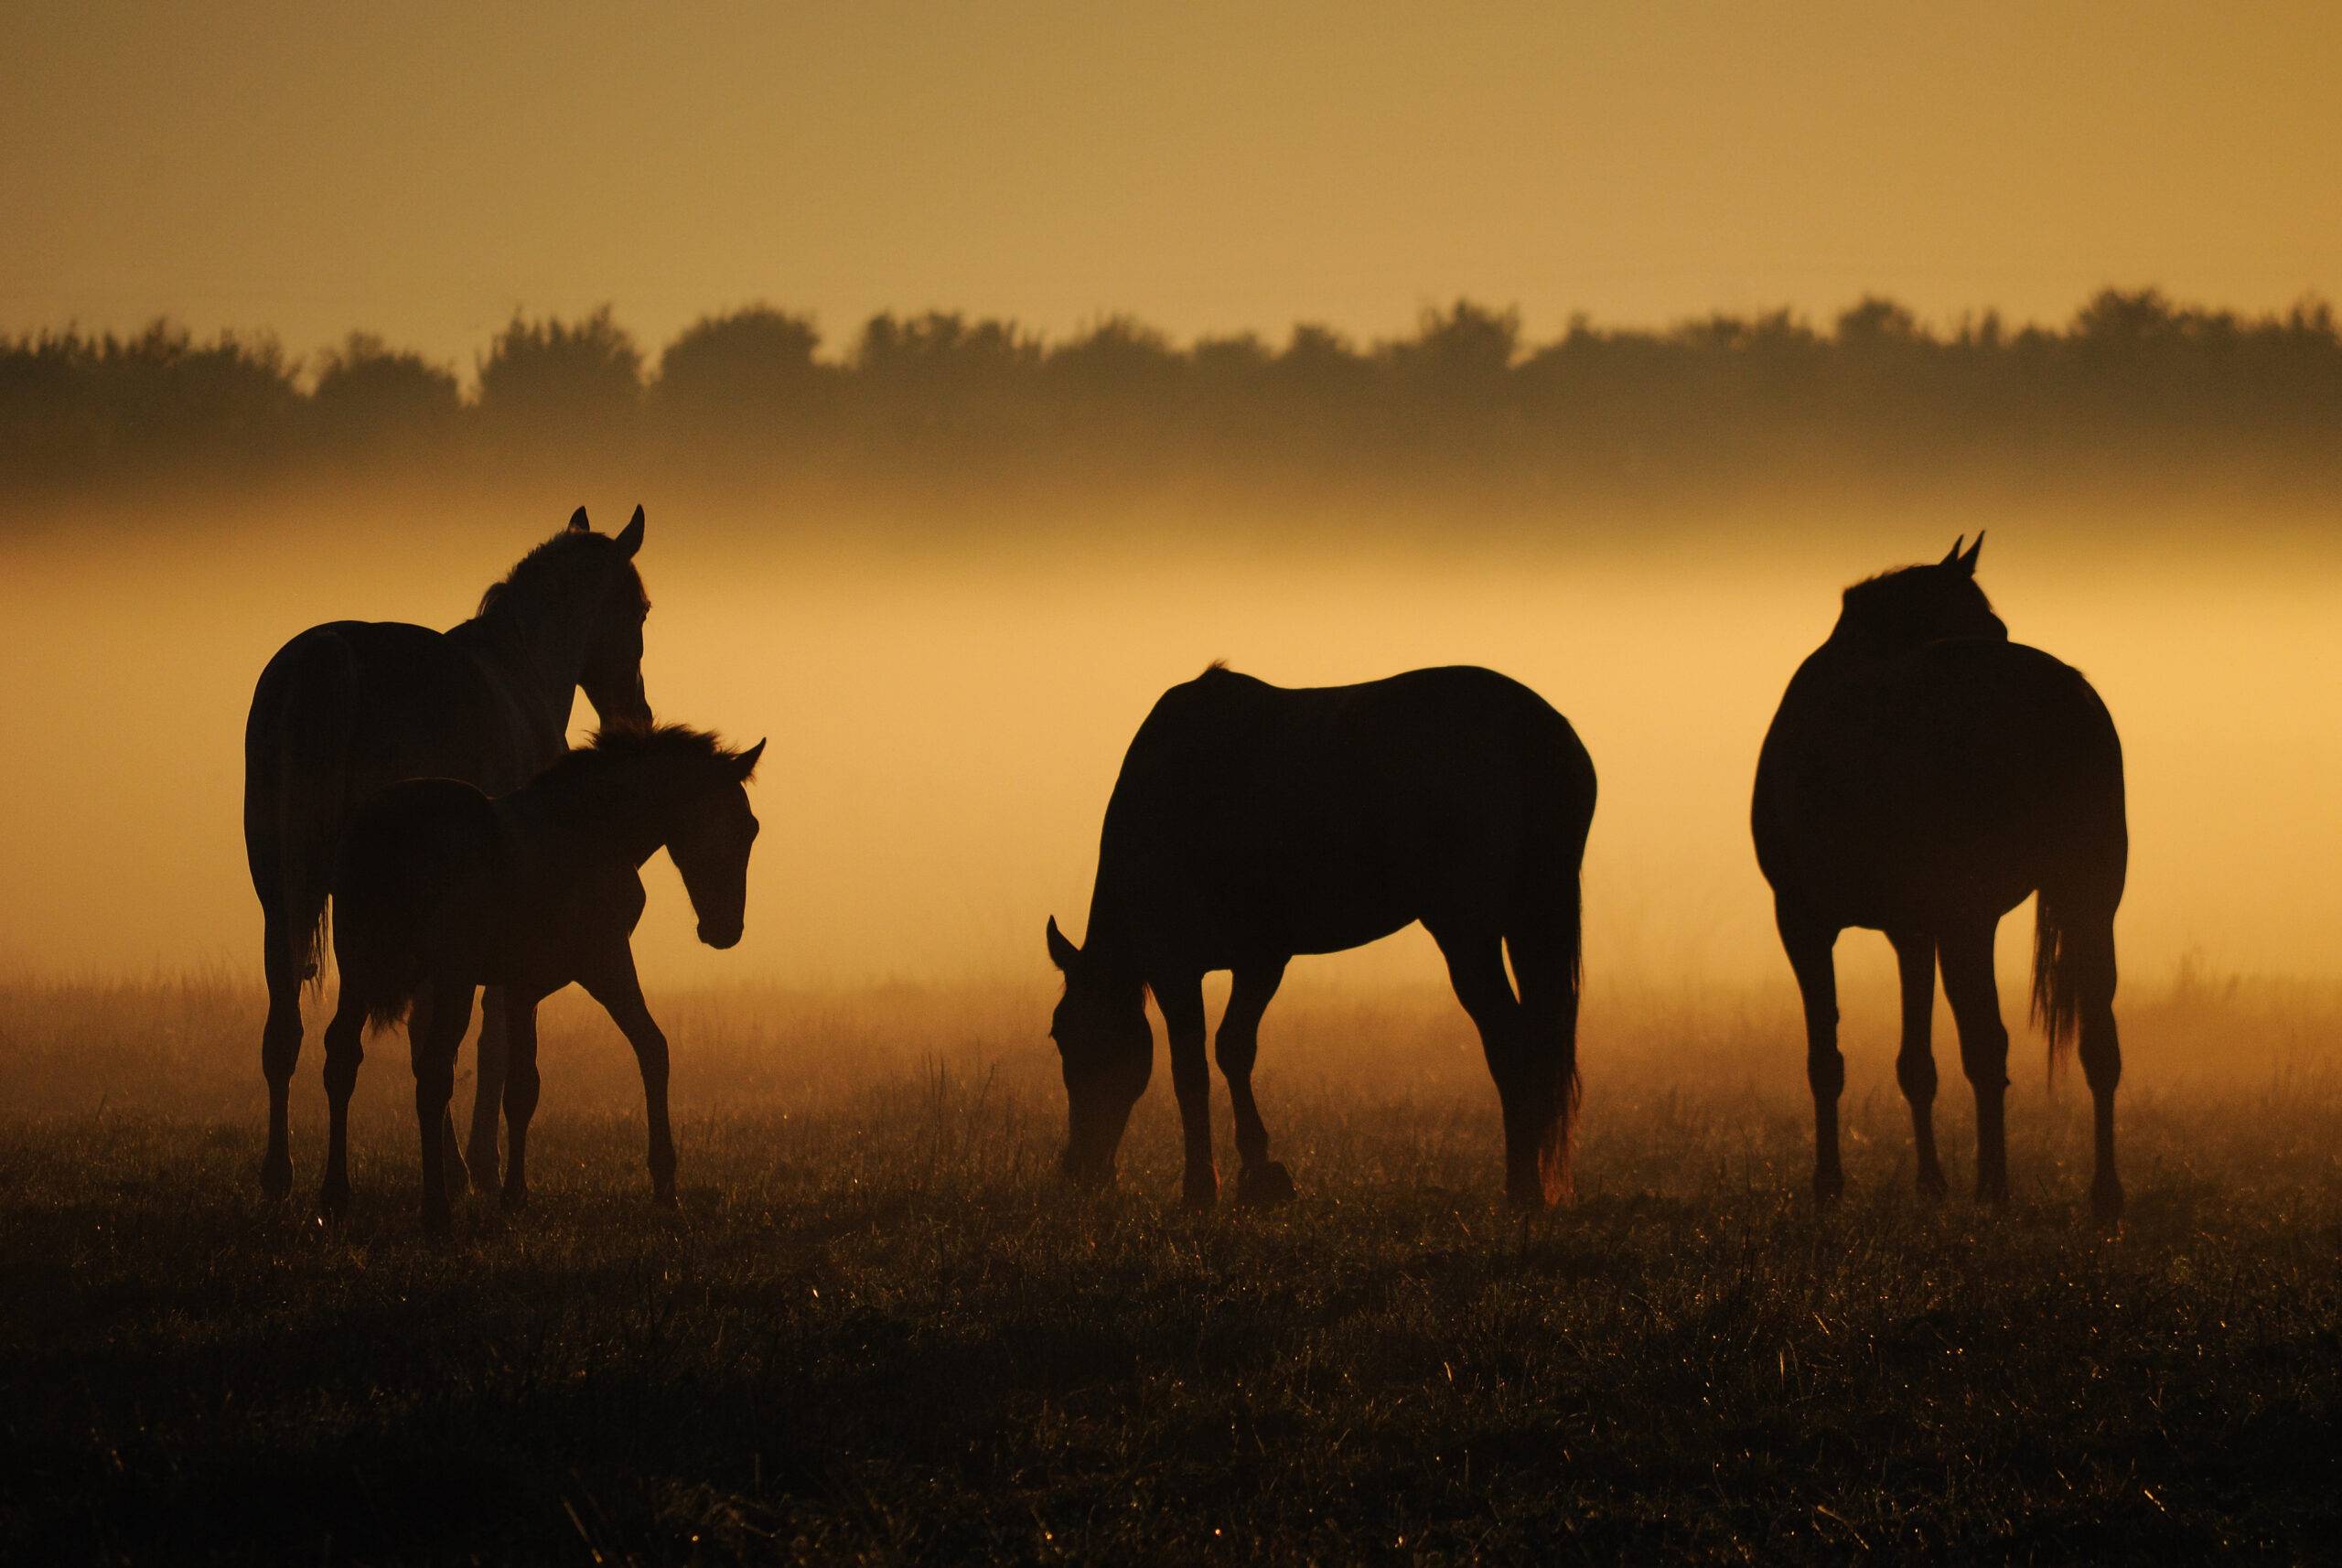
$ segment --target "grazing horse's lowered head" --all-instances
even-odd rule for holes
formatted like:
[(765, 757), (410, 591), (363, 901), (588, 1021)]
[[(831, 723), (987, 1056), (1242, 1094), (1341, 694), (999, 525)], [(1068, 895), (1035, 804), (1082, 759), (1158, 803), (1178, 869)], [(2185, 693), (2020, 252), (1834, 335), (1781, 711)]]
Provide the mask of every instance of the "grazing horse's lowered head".
[(485, 624), (506, 618), (526, 630), (529, 641), (571, 670), (603, 724), (647, 725), (652, 722), (641, 672), (644, 626), (650, 606), (634, 561), (643, 541), (646, 515), (639, 505), (627, 526), (614, 537), (593, 532), (584, 506), (575, 511), (566, 529), (532, 551), (482, 596), (477, 619)]
[(1052, 917), (1046, 930), (1049, 958), (1065, 977), (1065, 991), (1052, 1015), (1051, 1036), (1059, 1051), (1069, 1102), (1069, 1140), (1063, 1161), (1064, 1174), (1082, 1186), (1100, 1187), (1112, 1180), (1116, 1150), (1134, 1105), (1149, 1083), (1155, 1044), (1145, 1011), (1144, 982), (1122, 972), (1104, 953), (1086, 953), (1064, 936)]
[(1983, 537), (1981, 532), (1971, 546), (1958, 540), (1941, 562), (1888, 571), (1845, 589), (1841, 615), (1828, 645), (1843, 651), (1876, 657), (1894, 657), (1936, 641), (1961, 637), (2007, 640), (2007, 629), (1974, 578)]

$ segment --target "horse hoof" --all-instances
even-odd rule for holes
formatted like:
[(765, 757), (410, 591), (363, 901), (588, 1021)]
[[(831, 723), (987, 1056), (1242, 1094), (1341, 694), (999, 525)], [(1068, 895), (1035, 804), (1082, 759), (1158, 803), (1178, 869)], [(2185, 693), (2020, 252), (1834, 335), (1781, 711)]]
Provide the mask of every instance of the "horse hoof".
[(2100, 1224), (2110, 1227), (2120, 1225), (2124, 1210), (2124, 1195), (2121, 1187), (2117, 1184), (2094, 1188), (2092, 1194), (2094, 1217)]
[(1199, 1175), (1190, 1174), (1185, 1180), (1183, 1190), (1183, 1206), (1192, 1211), (1201, 1212), (1212, 1209), (1216, 1205), (1219, 1195), (1219, 1183), (1216, 1172), (1207, 1171)]
[(518, 1214), (527, 1209), (529, 1199), (525, 1186), (507, 1185), (502, 1190), (500, 1196), (500, 1210), (507, 1214)]
[(1927, 1169), (1920, 1172), (1918, 1178), (1918, 1190), (1920, 1197), (1930, 1203), (1941, 1203), (1949, 1195), (1949, 1183), (1939, 1169)]
[(1813, 1184), (1813, 1195), (1817, 1209), (1824, 1211), (1834, 1209), (1840, 1203), (1843, 1195), (1843, 1180), (1842, 1173), (1832, 1172), (1816, 1175)]
[(293, 1169), (289, 1157), (277, 1156), (264, 1159), (260, 1171), (260, 1185), (263, 1197), (271, 1202), (281, 1202), (289, 1197), (293, 1180)]
[(1286, 1167), (1280, 1162), (1269, 1161), (1256, 1166), (1246, 1166), (1240, 1175), (1238, 1197), (1241, 1203), (1256, 1206), (1276, 1205), (1294, 1201), (1297, 1197), (1297, 1189)]
[(320, 1219), (329, 1222), (338, 1222), (346, 1217), (349, 1204), (349, 1188), (346, 1183), (337, 1184), (329, 1183), (321, 1188), (317, 1200), (317, 1212)]

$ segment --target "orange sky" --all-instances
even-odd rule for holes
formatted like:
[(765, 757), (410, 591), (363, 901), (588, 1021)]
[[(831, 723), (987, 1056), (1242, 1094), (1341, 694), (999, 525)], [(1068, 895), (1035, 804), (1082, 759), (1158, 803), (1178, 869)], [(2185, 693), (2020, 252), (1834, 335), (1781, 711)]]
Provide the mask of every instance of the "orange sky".
[(1406, 328), (1422, 305), (1460, 294), (1522, 306), (1532, 333), (1555, 332), (1574, 310), (1635, 323), (1787, 303), (1820, 316), (1874, 288), (1943, 319), (1971, 305), (2057, 320), (2099, 285), (2157, 283), (2181, 296), (2259, 309), (2342, 286), (2342, 220), (2332, 161), (2342, 142), (2342, 9), (2326, 4), (1725, 5), (1057, 4), (568, 5), (90, 5), (15, 0), (1, 11), (0, 327), (126, 326), (167, 310), (198, 328), (272, 328), (297, 352), (364, 327), (463, 366), (514, 307), (571, 314), (607, 300), (652, 346), (701, 312), (760, 299), (814, 310), (835, 340), (875, 310), (942, 306), (1012, 316), (1055, 332), (1124, 309), (1180, 333), (1323, 319), (1363, 336)]

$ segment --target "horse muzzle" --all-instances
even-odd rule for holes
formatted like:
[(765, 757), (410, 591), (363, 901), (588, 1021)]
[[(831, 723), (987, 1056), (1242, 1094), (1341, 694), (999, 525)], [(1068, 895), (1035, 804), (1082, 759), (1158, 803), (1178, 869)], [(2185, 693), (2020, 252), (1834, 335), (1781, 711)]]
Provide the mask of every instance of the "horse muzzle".
[(719, 950), (729, 950), (739, 942), (743, 934), (743, 925), (736, 923), (722, 927), (714, 927), (703, 921), (698, 927), (698, 937), (704, 944)]

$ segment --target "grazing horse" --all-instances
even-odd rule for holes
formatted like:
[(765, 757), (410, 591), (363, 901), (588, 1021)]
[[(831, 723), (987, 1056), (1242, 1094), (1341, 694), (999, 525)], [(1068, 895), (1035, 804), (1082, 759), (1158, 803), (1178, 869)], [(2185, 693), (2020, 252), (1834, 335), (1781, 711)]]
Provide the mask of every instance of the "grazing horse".
[(1290, 1174), (1273, 1160), (1251, 1084), (1259, 1026), (1292, 957), (1360, 947), (1420, 919), (1442, 949), (1456, 994), (1478, 1029), (1502, 1104), (1509, 1197), (1524, 1208), (1552, 1205), (1567, 1191), (1577, 1091), (1575, 1037), (1580, 977), (1580, 868), (1597, 790), (1591, 759), (1567, 721), (1529, 688), (1484, 668), (1432, 668), (1352, 686), (1284, 690), (1217, 665), (1162, 695), (1131, 743), (1105, 815), (1085, 947), (1076, 948), (1049, 920), (1047, 949), (1066, 984), (1052, 1022), (1069, 1102), (1066, 1175), (1087, 1186), (1110, 1181), (1119, 1140), (1151, 1073), (1154, 1043), (1144, 1003), (1150, 989), (1164, 1016), (1185, 1140), (1185, 1200), (1206, 1208), (1217, 1199), (1201, 980), (1212, 969), (1233, 971), (1215, 1050), (1234, 1109), (1241, 1201), (1278, 1201), (1295, 1195)]
[(1933, 1197), (1946, 1191), (1930, 1120), (1937, 1082), (1929, 1036), (1938, 961), (1977, 1105), (1978, 1200), (2005, 1205), (2008, 1194), (2004, 1120), (2007, 1040), (1995, 988), (1993, 946), (2000, 917), (2037, 891), (2032, 1005), (2056, 1055), (2078, 1037), (2096, 1116), (2095, 1211), (2111, 1222), (2122, 1209), (2114, 1151), (2113, 1102), (2122, 1063), (2112, 1005), (2117, 978), (2112, 921), (2125, 885), (2127, 843), (2122, 763), (2115, 726), (2097, 693), (2078, 671), (2034, 648), (2013, 643), (1974, 578), (1982, 537), (1936, 564), (1892, 571), (1848, 588), (1833, 633), (1795, 672), (1761, 749), (1751, 815), (1758, 861), (1775, 893), (1778, 926), (1802, 996), (1817, 1130), (1815, 1194), (1826, 1205), (1842, 1192), (1836, 1112), (1842, 1084), (1832, 947), (1846, 926), (1883, 929), (1898, 955), (1903, 1027), (1896, 1075), (1912, 1111), (1920, 1191)]
[[(633, 561), (645, 532), (641, 508), (616, 538), (593, 533), (581, 506), (564, 532), (533, 550), (483, 596), (477, 616), (444, 633), (407, 623), (332, 622), (312, 628), (284, 645), (262, 672), (245, 730), (244, 831), (251, 877), (264, 911), (264, 964), (269, 1001), (261, 1057), (270, 1096), (270, 1130), (260, 1177), (264, 1192), (278, 1199), (289, 1192), (288, 1090), (302, 1044), (301, 984), (317, 975), (334, 853), (351, 809), (377, 790), (401, 779), (444, 776), (500, 794), (519, 788), (564, 752), (574, 691), (582, 686), (603, 723), (649, 723), (640, 669), (643, 623), (650, 607)], [(481, 1032), (470, 1163), (493, 1176), (503, 1060), (503, 1009), (491, 1007)]]
[(502, 1093), (510, 1136), (503, 1203), (524, 1205), (526, 1134), (539, 1093), (533, 1010), (544, 995), (576, 981), (612, 1015), (637, 1055), (646, 1093), (650, 1170), (659, 1201), (672, 1202), (675, 1155), (667, 1107), (668, 1044), (642, 999), (628, 940), (646, 902), (639, 868), (663, 845), (682, 875), (705, 944), (727, 950), (742, 936), (747, 862), (758, 826), (744, 789), (765, 745), (734, 753), (712, 735), (671, 725), (607, 729), (522, 789), (493, 800), (464, 781), (433, 778), (398, 783), (370, 799), (350, 818), (333, 885), (335, 954), (342, 975), (337, 1011), (324, 1036), (330, 1137), (320, 1210), (337, 1216), (347, 1207), (346, 1114), (360, 1061), (362, 1027), (407, 1016), (422, 1149), (425, 1227), (446, 1230), (450, 1198), (442, 1146), (457, 1054), (480, 984), (500, 988), (510, 1056)]

